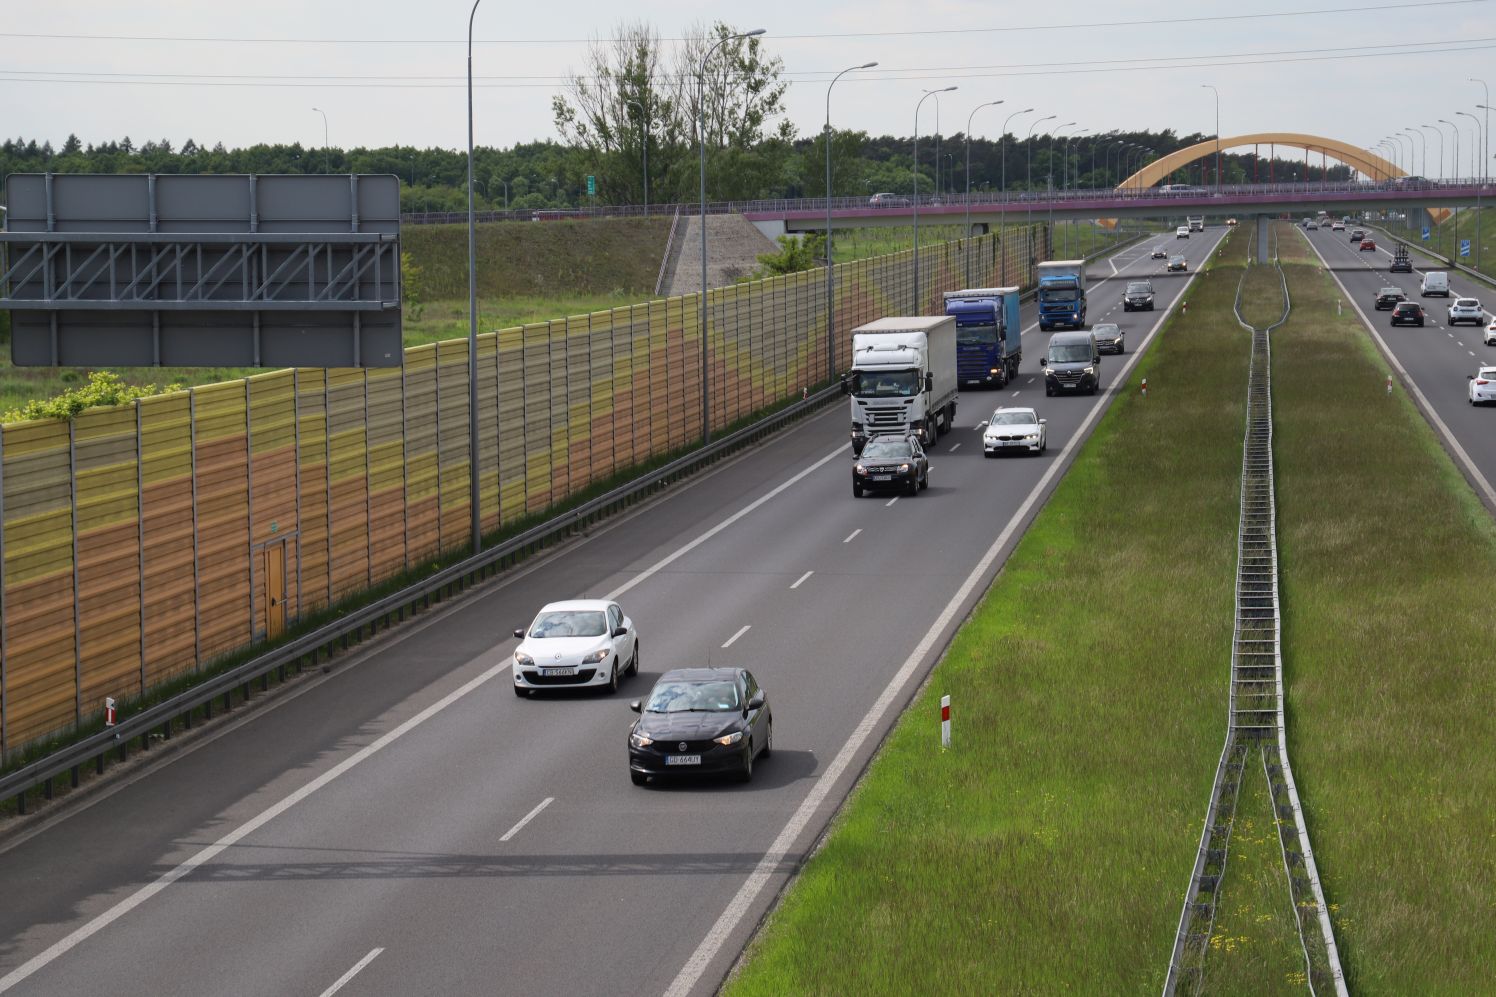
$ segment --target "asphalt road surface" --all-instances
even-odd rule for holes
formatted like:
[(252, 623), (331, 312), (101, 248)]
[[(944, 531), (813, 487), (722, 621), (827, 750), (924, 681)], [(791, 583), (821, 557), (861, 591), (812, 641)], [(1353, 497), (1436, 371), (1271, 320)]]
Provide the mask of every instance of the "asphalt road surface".
[[(1334, 232), (1324, 227), (1314, 232), (1303, 231), (1347, 294), (1348, 298), (1412, 387), (1415, 398), (1487, 505), (1496, 510), (1496, 407), (1469, 405), (1467, 375), (1474, 373), (1479, 365), (1496, 363), (1496, 347), (1482, 345), (1484, 324), (1449, 327), (1446, 308), (1458, 297), (1477, 297), (1485, 308), (1485, 322), (1492, 319), (1496, 296), (1490, 288), (1417, 252), (1416, 240), (1410, 242), (1414, 273), (1389, 273), (1393, 247), (1378, 229), (1369, 231), (1378, 245), (1375, 251), (1360, 251), (1348, 239), (1349, 232)], [(1425, 327), (1391, 325), (1391, 311), (1375, 311), (1374, 296), (1383, 286), (1399, 286), (1411, 300), (1423, 303), (1427, 316)], [(1449, 273), (1450, 297), (1419, 297), (1419, 288), (1424, 271), (1440, 269)]]
[[(853, 499), (845, 401), (498, 582), (400, 628), (322, 674), (247, 712), (0, 850), (0, 993), (57, 994), (699, 994), (714, 991), (761, 917), (1059, 476), (1152, 331), (1226, 230), (1216, 227), (1187, 241), (1161, 235), (1092, 265), (1092, 321), (1115, 320), (1127, 331), (1127, 355), (1105, 357), (1099, 395), (1045, 398), (1038, 363), (1048, 334), (1027, 333), (1021, 377), (1006, 390), (962, 393), (956, 427), (932, 447), (931, 488), (917, 497)], [(626, 771), (627, 699), (642, 696), (667, 666), (748, 665), (766, 687), (776, 722), (775, 753), (756, 767), (753, 783), (633, 787)], [(520, 700), (510, 690), (510, 632), (551, 599), (614, 595), (639, 625), (642, 673), (619, 693)], [(1049, 422), (1046, 455), (983, 460), (978, 425), (998, 404), (1033, 404)], [(1153, 276), (1159, 310), (1124, 314), (1119, 302), (1125, 279)], [(1155, 243), (1191, 258), (1191, 273), (1167, 276), (1147, 252)]]

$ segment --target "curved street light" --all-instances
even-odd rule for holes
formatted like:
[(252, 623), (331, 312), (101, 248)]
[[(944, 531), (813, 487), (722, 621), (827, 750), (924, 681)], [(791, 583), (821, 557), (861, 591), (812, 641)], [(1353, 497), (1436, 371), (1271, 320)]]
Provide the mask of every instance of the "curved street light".
[(1014, 117), (1033, 112), (1035, 108), (1029, 108), (1014, 112), (1005, 119), (1000, 140), (1001, 177), (1000, 190), (1000, 198), (1006, 204), (1006, 155), (1005, 144), (1008, 125)]
[(482, 547), (479, 468), (479, 420), (477, 416), (477, 331), (476, 276), (476, 238), (474, 197), (473, 78), (472, 55), (473, 23), (481, 0), (474, 0), (469, 16), (467, 48), (467, 191), (469, 335), (468, 342), (470, 522), (473, 553), (479, 553)]
[[(968, 117), (968, 124), (965, 133), (965, 184), (963, 242), (971, 238), (970, 213), (971, 175), (971, 132), (972, 122), (977, 111), (987, 107), (1003, 104), (1005, 100), (999, 99), (980, 104), (973, 108)], [(970, 252), (963, 254), (966, 262), (965, 271), (965, 280), (969, 287), (971, 283), (970, 262)]]
[[(913, 141), (913, 278), (914, 314), (919, 314), (920, 302), (918, 210), (919, 206), (918, 179), (919, 160), (918, 155), (918, 126), (919, 110), (925, 100), (932, 96), (937, 96), (938, 109), (938, 93), (957, 91), (958, 86), (953, 85), (942, 89), (925, 91), (916, 106), (915, 125)], [(937, 158), (936, 174), (938, 179), (939, 167)]]
[(709, 444), (711, 436), (709, 407), (708, 306), (708, 257), (707, 250), (704, 94), (706, 64), (723, 44), (765, 34), (765, 29), (759, 28), (721, 38), (704, 53), (697, 75), (697, 126), (699, 146), (699, 178), (701, 249), (700, 335), (702, 408), (702, 445)]
[(1421, 125), (1417, 127), (1421, 130), (1433, 130), (1436, 134), (1436, 143), (1438, 154), (1438, 174), (1440, 180), (1444, 179), (1445, 175), (1442, 150), (1443, 150), (1443, 135), (1442, 130), (1433, 125)]
[(644, 218), (649, 218), (649, 182), (648, 159), (648, 145), (649, 131), (644, 104), (640, 101), (635, 99), (626, 99), (625, 104), (639, 109), (642, 152), (643, 208)]
[(1027, 149), (1027, 166), (1026, 189), (1025, 193), (1028, 203), (1026, 223), (1030, 230), (1029, 236), (1031, 240), (1032, 210), (1032, 163), (1033, 135), (1038, 126), (1046, 121), (1055, 120), (1059, 115), (1051, 114), (1032, 123), (1028, 135), (1025, 140)]
[(1216, 187), (1218, 193), (1221, 181), (1221, 153), (1219, 120), (1220, 116), (1220, 102), (1218, 89), (1214, 85), (1202, 84), (1202, 88), (1211, 89), (1215, 97), (1215, 149)]
[[(1470, 118), (1474, 124), (1475, 140), (1471, 150), (1480, 149), (1482, 137), (1481, 122), (1479, 118), (1467, 111), (1455, 111), (1456, 115), (1462, 115)], [(1458, 175), (1458, 166), (1459, 158), (1458, 147), (1458, 129), (1456, 125), (1455, 138), (1455, 174)]]
[(1410, 126), (1402, 130), (1407, 134), (1417, 137), (1422, 148), (1422, 159), (1420, 171), (1420, 175), (1426, 178), (1427, 174), (1426, 147), (1426, 137), (1416, 127)]
[(836, 74), (827, 89), (826, 106), (826, 120), (824, 133), (825, 149), (825, 187), (826, 209), (825, 249), (827, 337), (827, 378), (835, 378), (834, 271), (832, 220), (832, 162), (831, 153), (832, 131), (830, 120), (830, 105), (832, 89), (840, 78), (848, 72), (875, 68), (879, 62), (871, 61), (861, 65), (847, 68)]
[(330, 173), (330, 156), (328, 136), (328, 121), (326, 113), (319, 108), (313, 106), (312, 110), (318, 113), (322, 116), (324, 123), (324, 173)]

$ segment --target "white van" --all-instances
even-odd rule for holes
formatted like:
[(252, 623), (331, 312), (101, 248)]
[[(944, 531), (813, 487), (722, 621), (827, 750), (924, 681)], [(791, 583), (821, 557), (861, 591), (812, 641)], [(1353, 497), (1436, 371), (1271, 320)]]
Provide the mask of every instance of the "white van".
[(1448, 273), (1440, 271), (1429, 271), (1424, 274), (1420, 288), (1420, 296), (1425, 297), (1436, 295), (1448, 298), (1450, 294), (1448, 278)]
[(1186, 239), (1190, 238), (1190, 229), (1188, 225), (1176, 227), (1176, 239), (1182, 238)]

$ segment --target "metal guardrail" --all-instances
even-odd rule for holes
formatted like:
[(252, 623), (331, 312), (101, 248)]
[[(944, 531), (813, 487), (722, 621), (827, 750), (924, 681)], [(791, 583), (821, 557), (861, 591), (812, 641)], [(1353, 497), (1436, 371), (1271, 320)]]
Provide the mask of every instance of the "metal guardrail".
[[(1172, 997), (1182, 987), (1197, 995), (1203, 987), (1205, 965), (1225, 871), (1236, 805), (1248, 755), (1254, 747), (1259, 750), (1270, 791), (1310, 992), (1331, 991), (1345, 996), (1344, 978), (1287, 754), (1282, 678), (1281, 633), (1272, 441), (1270, 333), (1286, 321), (1293, 305), (1275, 247), (1271, 255), (1282, 282), (1284, 310), (1277, 320), (1261, 330), (1246, 322), (1240, 311), (1242, 292), (1251, 262), (1244, 271), (1232, 306), (1238, 322), (1252, 337), (1239, 519), (1238, 562), (1228, 712), (1228, 729), (1180, 919), (1164, 989), (1165, 997)], [(1267, 759), (1271, 747), (1278, 751), (1276, 765)]]
[(169, 738), (174, 722), (181, 717), (190, 729), (193, 711), (205, 706), (210, 717), (213, 701), (222, 696), (227, 710), (236, 690), (249, 699), (251, 683), (259, 680), (264, 691), (274, 670), (283, 682), (287, 668), (300, 668), (306, 660), (315, 665), (325, 651), (330, 658), (335, 648), (345, 649), (389, 626), (484, 579), (514, 561), (621, 508), (626, 507), (740, 447), (776, 431), (839, 395), (839, 385), (832, 384), (763, 418), (550, 519), (494, 547), (475, 554), (428, 577), (200, 683), (187, 690), (0, 778), (0, 800), (16, 798), (19, 813), (26, 813), (26, 793), (40, 787), (48, 800), (52, 795), (54, 778), (69, 773), (72, 786), (78, 786), (81, 767), (90, 763), (102, 774), (106, 756), (115, 752), (124, 761), (131, 741), (139, 737), (142, 751), (148, 749), (153, 734)]

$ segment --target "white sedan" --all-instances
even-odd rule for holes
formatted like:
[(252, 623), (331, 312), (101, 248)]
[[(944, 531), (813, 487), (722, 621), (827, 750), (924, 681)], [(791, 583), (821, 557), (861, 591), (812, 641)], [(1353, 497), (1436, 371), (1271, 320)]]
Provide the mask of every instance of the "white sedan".
[(1015, 450), (1024, 452), (1043, 453), (1047, 447), (1046, 420), (1038, 417), (1036, 411), (1031, 408), (1003, 407), (995, 411), (984, 429), (983, 440), (984, 457), (992, 457), (1003, 452)]
[(1496, 345), (1496, 317), (1491, 322), (1487, 324), (1483, 336), (1483, 344), (1489, 346)]
[(639, 672), (639, 640), (633, 621), (625, 616), (618, 604), (604, 600), (572, 600), (545, 605), (528, 628), (515, 629), (514, 634), (522, 643), (514, 650), (514, 693), (521, 697), (540, 689), (602, 687), (616, 693), (622, 676)]
[(1475, 374), (1469, 376), (1469, 401), (1471, 405), (1490, 403), (1496, 403), (1496, 366), (1481, 366)]
[(1462, 322), (1468, 322), (1479, 326), (1484, 319), (1485, 315), (1482, 305), (1478, 299), (1461, 297), (1448, 306), (1447, 313), (1448, 325), (1453, 326)]

